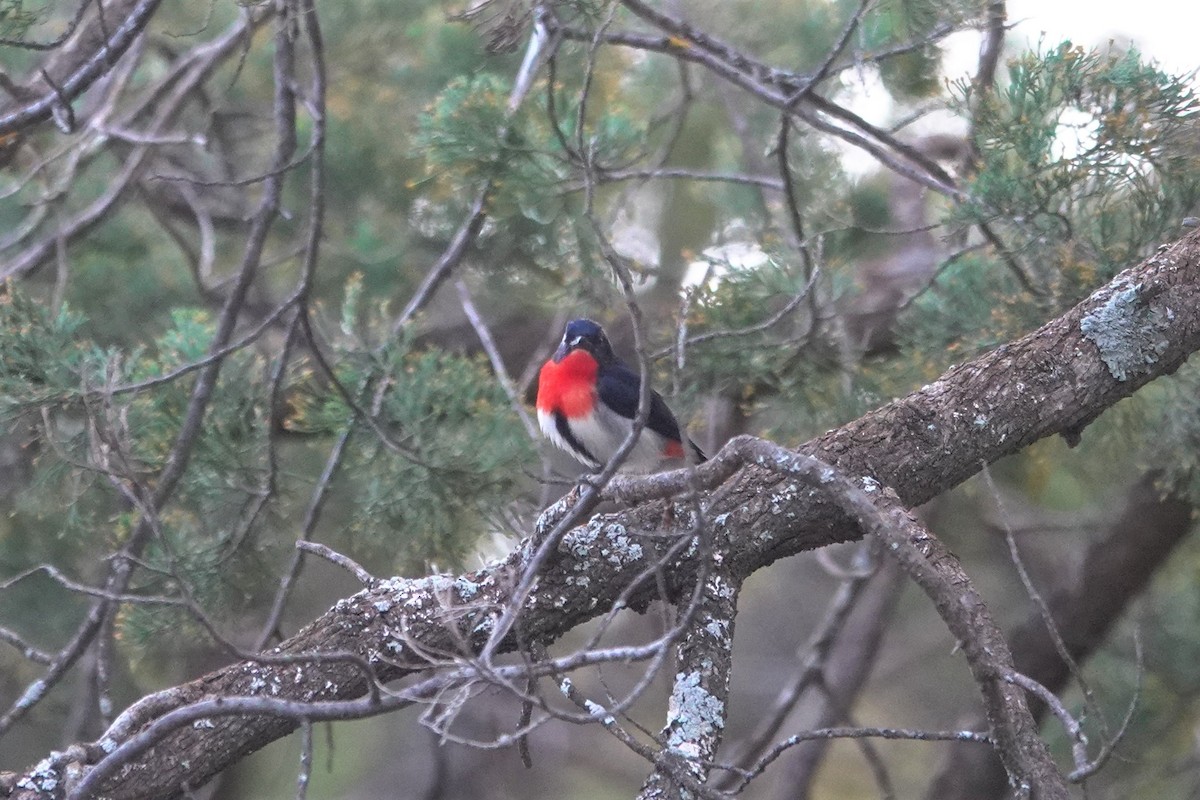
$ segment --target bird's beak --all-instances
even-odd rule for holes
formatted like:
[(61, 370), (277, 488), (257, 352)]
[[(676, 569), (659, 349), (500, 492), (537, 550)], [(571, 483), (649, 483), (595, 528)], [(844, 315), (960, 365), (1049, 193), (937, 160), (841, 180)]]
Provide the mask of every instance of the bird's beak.
[(568, 342), (565, 338), (554, 353), (552, 359), (555, 363), (559, 363), (564, 358), (583, 341), (583, 336), (578, 336)]

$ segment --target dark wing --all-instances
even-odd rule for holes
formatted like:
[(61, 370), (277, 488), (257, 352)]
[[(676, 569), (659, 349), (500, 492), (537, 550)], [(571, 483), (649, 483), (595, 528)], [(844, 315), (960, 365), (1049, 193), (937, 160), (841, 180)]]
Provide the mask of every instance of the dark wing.
[[(597, 391), (599, 396), (606, 405), (618, 414), (633, 421), (637, 412), (640, 386), (640, 376), (623, 363), (608, 364), (601, 369), (597, 377)], [(661, 396), (651, 389), (649, 414), (646, 425), (647, 428), (670, 440), (681, 441), (680, 429), (677, 421)]]

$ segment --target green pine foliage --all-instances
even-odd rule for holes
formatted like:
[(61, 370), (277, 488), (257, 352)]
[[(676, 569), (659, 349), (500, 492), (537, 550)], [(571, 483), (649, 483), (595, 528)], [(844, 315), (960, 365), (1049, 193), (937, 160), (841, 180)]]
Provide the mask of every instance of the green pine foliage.
[(931, 289), (915, 299), (911, 312), (903, 316), (901, 335), (906, 350), (918, 361), (921, 375), (927, 380), (939, 374), (951, 363), (967, 360), (999, 344), (1023, 333), (1043, 319), (1038, 318), (1036, 297), (1024, 290), (1018, 277), (1004, 265), (992, 258), (967, 255), (942, 269)]
[[(358, 555), (405, 574), (424, 571), (431, 562), (445, 569), (461, 565), (484, 531), (495, 531), (494, 521), (519, 492), (534, 458), (531, 444), (483, 356), (466, 357), (416, 343), (408, 334), (387, 341), (381, 346), (370, 345), (368, 329), (383, 322), (359, 311), (360, 281), (349, 282), (342, 307), (341, 334), (336, 343), (336, 380), (355, 401), (354, 406), (310, 360), (296, 370), (294, 390), (289, 393), (290, 412), (283, 424), (291, 431), (313, 435), (338, 436), (353, 424), (359, 427), (344, 469), (345, 478), (339, 489), (349, 504), (348, 546)], [(357, 414), (370, 409), (379, 385), (387, 386), (376, 420), (380, 432), (362, 425)]]
[(460, 566), (487, 526), (490, 510), (504, 508), (523, 482), (522, 465), (531, 465), (531, 443), (514, 419), (507, 399), (495, 384), (484, 361), (431, 350), (410, 350), (402, 346), (384, 353), (376, 380), (388, 380), (392, 385), (382, 412), (411, 456), (392, 452), (377, 440), (356, 450), (347, 474), (364, 475), (349, 488), (356, 504), (349, 532), (357, 552), (390, 553), (398, 571), (413, 572), (432, 562), (444, 567)]
[[(704, 343), (689, 350), (686, 382), (735, 397), (766, 433), (788, 440), (804, 439), (928, 382), (950, 367), (1025, 333), (1060, 312), (1179, 232), (1179, 223), (1200, 201), (1200, 153), (1194, 145), (1200, 106), (1186, 76), (1168, 75), (1134, 51), (1091, 52), (1068, 44), (1012, 58), (1001, 90), (981, 100), (978, 170), (970, 182), (967, 203), (945, 209), (949, 226), (978, 221), (993, 225), (1007, 249), (967, 252), (941, 266), (930, 288), (917, 296), (899, 320), (899, 353), (866, 360), (848, 372), (826, 330), (796, 331), (785, 324), (759, 334)], [(1029, 457), (1043, 465), (1027, 473), (1035, 494), (1050, 471), (1075, 472), (1081, 484), (1112, 482), (1131, 452), (1143, 452), (1136, 465), (1170, 468), (1171, 481), (1193, 484), (1200, 415), (1195, 408), (1196, 388), (1187, 370), (1161, 387), (1150, 387), (1091, 425), (1080, 454), (1049, 446)], [(772, 258), (755, 270), (733, 270), (694, 297), (689, 333), (741, 329), (760, 322), (804, 284), (786, 256)], [(853, 289), (847, 275), (856, 258), (872, 252), (871, 238), (834, 231), (822, 238), (824, 279), (836, 294)], [(832, 176), (800, 199), (806, 220), (834, 229), (843, 213), (829, 200), (838, 183)], [(805, 149), (801, 141), (792, 160), (797, 173), (820, 176), (823, 154)], [(953, 86), (960, 103), (974, 102), (969, 82)], [(1164, 427), (1177, 447), (1161, 448)]]
[[(299, 360), (279, 388), (291, 409), (281, 424), (293, 436), (324, 439), (358, 426), (337, 487), (349, 510), (349, 522), (332, 540), (382, 570), (418, 575), (433, 565), (458, 568), (484, 533), (497, 531), (502, 509), (518, 496), (533, 455), (531, 445), (485, 361), (424, 347), (405, 337), (381, 347), (367, 347), (356, 310), (362, 281), (351, 282), (333, 355), (338, 381), (365, 406), (374, 387), (388, 386), (377, 423), (397, 447), (385, 445), (309, 358)], [(13, 535), (0, 538), (0, 560), (14, 572), (39, 562), (67, 563), (87, 577), (99, 568), (90, 558), (97, 546), (119, 547), (139, 518), (113, 487), (140, 484), (152, 491), (190, 402), (196, 371), (157, 381), (205, 359), (215, 328), (209, 311), (174, 309), (171, 326), (144, 350), (98, 349), (78, 336), (87, 320), (65, 308), (57, 313), (12, 286), (0, 302), (0, 407), (5, 425), (34, 425), (38, 454), (34, 482), (20, 497), (8, 527)], [(132, 591), (154, 595), (178, 593), (182, 579), (191, 598), (216, 619), (228, 618), (262, 601), (273, 561), (291, 547), (296, 519), (277, 510), (262, 511), (261, 501), (276, 491), (301, 503), (315, 480), (315, 465), (304, 449), (271, 435), (273, 362), (245, 348), (230, 355), (222, 367), (204, 424), (171, 505), (158, 519), (155, 539), (142, 558), (147, 570)], [(192, 613), (182, 606), (147, 605), (125, 608), (118, 621), (123, 640), (140, 648), (160, 648), (202, 637)], [(53, 531), (49, 538), (32, 535), (34, 530)]]
[[(932, 290), (917, 298), (903, 331), (909, 350), (928, 360), (935, 370), (1025, 332), (1072, 303), (1178, 234), (1182, 219), (1200, 203), (1200, 152), (1194, 141), (1200, 126), (1200, 103), (1187, 76), (1168, 75), (1135, 50), (1105, 52), (1089, 51), (1068, 43), (1012, 59), (1003, 91), (982, 99), (979, 117), (980, 169), (971, 185), (971, 201), (954, 213), (994, 223), (1010, 250), (1005, 262), (966, 257), (942, 271)], [(1196, 486), (1194, 456), (1185, 452), (1200, 428), (1194, 404), (1194, 382), (1186, 369), (1177, 377), (1140, 393), (1089, 429), (1089, 442), (1102, 450), (1111, 444), (1124, 454), (1148, 447), (1142, 464), (1169, 469), (1172, 482)], [(968, 85), (958, 84), (964, 100), (971, 99)], [(1164, 427), (1174, 435), (1163, 440)]]
[(0, 413), (8, 415), (35, 407), (40, 403), (55, 399), (68, 389), (84, 358), (84, 353), (73, 339), (82, 319), (64, 304), (57, 312), (9, 284), (0, 291), (0, 351), (5, 355), (0, 361)]
[[(1175, 236), (1180, 221), (1200, 201), (1200, 158), (1193, 141), (1200, 118), (1200, 104), (1186, 76), (1168, 75), (1133, 49), (1109, 52), (1089, 51), (1067, 42), (1038, 53), (1028, 53), (1010, 62), (1005, 89), (979, 102), (980, 169), (971, 185), (971, 201), (960, 211), (968, 221), (997, 221), (1023, 270), (1028, 289), (1054, 298), (1053, 307), (1072, 303), (1145, 252), (1148, 244)], [(963, 102), (973, 100), (969, 83), (957, 85)]]
[[(522, 466), (531, 466), (532, 445), (515, 419), (507, 399), (491, 377), (486, 361), (420, 347), (402, 339), (380, 350), (341, 353), (337, 379), (352, 391), (367, 399), (381, 382), (389, 386), (377, 420), (389, 435), (387, 443), (368, 429), (358, 433), (344, 471), (346, 478), (339, 487), (349, 504), (348, 546), (358, 555), (403, 573), (422, 572), (430, 562), (445, 568), (460, 565), (497, 510), (509, 503), (525, 479)], [(319, 373), (307, 371), (293, 397), (294, 406), (285, 424), (293, 431), (315, 434), (338, 434), (354, 421), (356, 413)]]
[(27, 8), (24, 0), (1, 0), (0, 5), (0, 38), (13, 39), (20, 39), (26, 36), (31, 28), (38, 22), (38, 13)]
[[(803, 291), (806, 281), (799, 268), (772, 260), (761, 269), (743, 270), (719, 263), (710, 265), (721, 278), (699, 285), (693, 292), (693, 310), (689, 320), (689, 334), (693, 336), (714, 332), (746, 330), (759, 325), (790, 298)], [(780, 368), (793, 348), (779, 330), (772, 339), (756, 334), (716, 338), (689, 348), (684, 378), (697, 392), (703, 387), (724, 392), (776, 392), (783, 377)], [(752, 400), (752, 394), (743, 394), (744, 400)], [(746, 341), (754, 341), (756, 346), (748, 347)]]

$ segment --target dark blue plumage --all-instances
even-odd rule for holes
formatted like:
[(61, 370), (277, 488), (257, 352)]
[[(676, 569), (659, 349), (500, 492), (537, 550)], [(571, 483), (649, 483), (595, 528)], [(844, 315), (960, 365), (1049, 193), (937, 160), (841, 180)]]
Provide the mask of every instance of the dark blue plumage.
[[(546, 436), (589, 466), (597, 470), (611, 458), (631, 431), (638, 407), (640, 380), (639, 374), (616, 357), (600, 325), (586, 318), (568, 322), (561, 344), (540, 372), (537, 402), (539, 423)], [(680, 425), (658, 392), (650, 391), (647, 424), (623, 466), (626, 471), (647, 472), (660, 468), (663, 462), (683, 460), (684, 454)], [(705, 457), (698, 447), (689, 442), (696, 462), (704, 461)]]
[[(602, 402), (619, 415), (632, 421), (636, 418), (640, 389), (640, 375), (619, 360), (615, 360), (608, 365), (602, 364), (597, 376), (597, 393)], [(655, 390), (650, 391), (650, 409), (646, 424), (647, 428), (671, 440), (680, 441), (680, 430), (677, 421), (661, 396)]]

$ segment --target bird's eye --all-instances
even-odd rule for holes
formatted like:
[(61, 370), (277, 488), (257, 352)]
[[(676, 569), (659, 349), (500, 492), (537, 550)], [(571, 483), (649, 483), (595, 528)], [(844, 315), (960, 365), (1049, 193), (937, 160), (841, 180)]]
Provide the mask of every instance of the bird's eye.
[(577, 336), (571, 340), (568, 344), (569, 347), (574, 347), (579, 345), (582, 341), (584, 337), (580, 336)]

